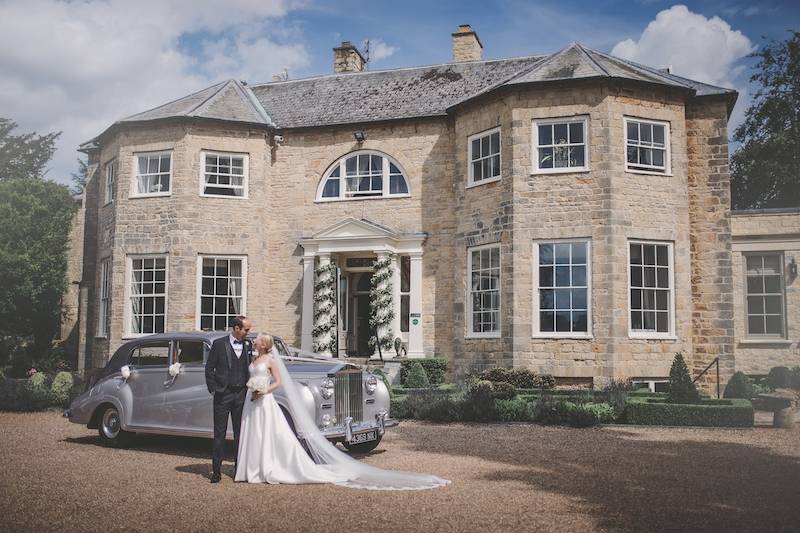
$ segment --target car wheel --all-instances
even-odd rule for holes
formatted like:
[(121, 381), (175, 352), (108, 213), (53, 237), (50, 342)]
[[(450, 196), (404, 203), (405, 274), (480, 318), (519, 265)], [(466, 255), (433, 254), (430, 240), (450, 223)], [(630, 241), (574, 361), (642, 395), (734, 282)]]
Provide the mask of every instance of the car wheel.
[(119, 412), (115, 406), (108, 406), (101, 415), (98, 429), (101, 445), (109, 447), (124, 447), (129, 444), (131, 434), (121, 429), (121, 418)]
[(348, 451), (352, 453), (359, 454), (365, 454), (370, 452), (376, 448), (379, 444), (383, 437), (378, 437), (376, 440), (362, 443), (354, 444), (350, 444), (344, 441), (343, 444)]

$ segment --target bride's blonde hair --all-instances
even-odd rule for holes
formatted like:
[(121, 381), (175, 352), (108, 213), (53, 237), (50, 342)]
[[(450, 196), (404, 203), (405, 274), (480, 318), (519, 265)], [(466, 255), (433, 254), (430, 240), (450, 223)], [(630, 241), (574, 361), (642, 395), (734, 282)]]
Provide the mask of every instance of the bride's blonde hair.
[(256, 339), (256, 343), (263, 346), (265, 353), (269, 353), (272, 349), (274, 345), (273, 336), (266, 334), (259, 334)]

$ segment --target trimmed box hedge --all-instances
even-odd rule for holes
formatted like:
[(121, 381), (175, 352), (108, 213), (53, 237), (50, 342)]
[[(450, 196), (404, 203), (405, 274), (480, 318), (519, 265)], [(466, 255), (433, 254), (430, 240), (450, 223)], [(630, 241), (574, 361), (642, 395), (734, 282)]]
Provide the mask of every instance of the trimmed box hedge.
[(448, 360), (444, 358), (415, 358), (413, 359), (407, 359), (402, 361), (399, 375), (400, 379), (400, 384), (405, 386), (410, 367), (415, 362), (420, 364), (426, 372), (431, 385), (437, 385), (443, 383), (447, 368)]
[(643, 425), (729, 427), (754, 427), (754, 411), (751, 403), (747, 400), (736, 399), (722, 400), (705, 400), (698, 404), (671, 404), (659, 399), (633, 396), (628, 398), (625, 407), (625, 419), (628, 424)]

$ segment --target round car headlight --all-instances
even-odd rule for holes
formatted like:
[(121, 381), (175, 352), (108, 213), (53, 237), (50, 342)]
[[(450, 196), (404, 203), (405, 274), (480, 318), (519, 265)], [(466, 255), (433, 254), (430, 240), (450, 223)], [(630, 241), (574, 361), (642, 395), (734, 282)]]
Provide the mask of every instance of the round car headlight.
[(373, 394), (375, 391), (377, 387), (377, 379), (374, 375), (370, 375), (366, 380), (365, 384), (366, 386), (366, 390), (368, 394)]
[(332, 422), (332, 418), (330, 414), (325, 414), (322, 416), (322, 420), (323, 426), (327, 427), (331, 425)]
[(333, 396), (334, 392), (334, 384), (333, 379), (327, 378), (321, 382), (320, 387), (320, 391), (323, 399), (329, 399)]

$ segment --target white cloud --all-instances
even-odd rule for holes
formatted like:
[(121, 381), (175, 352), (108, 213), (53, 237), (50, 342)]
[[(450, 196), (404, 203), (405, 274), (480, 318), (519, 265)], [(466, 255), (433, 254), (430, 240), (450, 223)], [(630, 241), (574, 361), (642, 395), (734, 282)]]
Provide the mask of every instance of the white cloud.
[(297, 32), (286, 29), (285, 17), (302, 3), (291, 0), (175, 0), (167, 2), (156, 0), (88, 0), (69, 2), (54, 0), (0, 1), (0, 115), (17, 120), (21, 131), (63, 131), (49, 175), (60, 181), (68, 181), (70, 172), (74, 170), (78, 144), (91, 138), (117, 119), (161, 104), (229, 77), (246, 79), (252, 82), (265, 81), (284, 68), (297, 69), (305, 67), (309, 61), (307, 52)]
[(739, 61), (755, 49), (750, 39), (738, 30), (733, 30), (727, 22), (716, 16), (710, 18), (691, 12), (686, 6), (676, 5), (660, 12), (648, 25), (637, 40), (629, 39), (620, 42), (611, 50), (613, 55), (659, 68), (670, 67), (672, 72), (678, 75), (719, 86), (738, 89), (740, 93), (739, 102), (730, 121), (730, 132), (740, 122), (748, 99), (746, 80), (741, 79), (745, 67)]
[(398, 48), (387, 44), (380, 38), (371, 38), (369, 41), (369, 53), (370, 63), (378, 62), (391, 56), (398, 51)]

